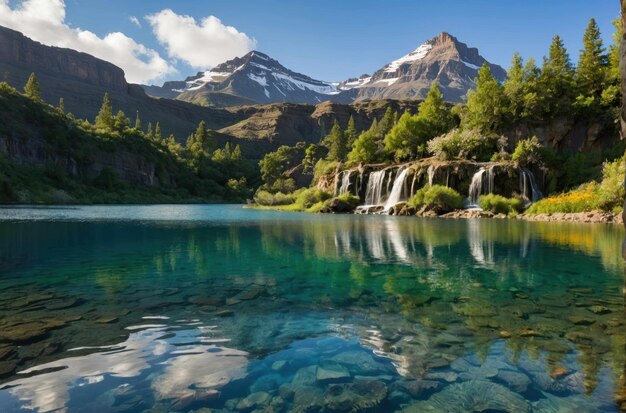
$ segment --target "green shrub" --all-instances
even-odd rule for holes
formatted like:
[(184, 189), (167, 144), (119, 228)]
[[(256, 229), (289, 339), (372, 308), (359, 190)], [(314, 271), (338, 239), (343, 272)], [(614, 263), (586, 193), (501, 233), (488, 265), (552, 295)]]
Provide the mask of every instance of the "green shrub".
[(531, 137), (533, 138), (528, 139), (520, 140), (517, 145), (514, 151), (512, 156), (512, 160), (522, 165), (526, 165), (532, 163), (539, 163), (541, 160), (542, 146), (536, 136)]
[(523, 202), (518, 198), (507, 198), (503, 196), (495, 194), (488, 194), (486, 195), (481, 195), (479, 199), (479, 205), (481, 209), (498, 214), (508, 214), (516, 212), (521, 212), (523, 208)]
[(463, 207), (463, 198), (458, 192), (451, 188), (445, 186), (437, 185), (430, 186), (426, 184), (426, 186), (418, 190), (414, 196), (409, 200), (408, 205), (413, 208), (418, 209), (425, 207), (430, 210), (435, 210), (442, 213), (445, 212), (449, 212)]
[(476, 130), (468, 130), (456, 129), (448, 133), (435, 138), (428, 142), (428, 150), (440, 160), (467, 159), (467, 160), (488, 161), (492, 158), (493, 154), (499, 152), (498, 147), (498, 137), (490, 135), (488, 136)]
[(267, 191), (263, 190), (258, 190), (254, 196), (254, 201), (257, 205), (268, 206), (289, 205), (294, 203), (295, 197), (291, 194), (286, 194), (279, 192), (273, 194)]
[(296, 208), (299, 210), (306, 210), (310, 208), (314, 205), (320, 202), (326, 201), (327, 199), (331, 198), (331, 194), (323, 190), (315, 188), (308, 188), (303, 190), (297, 191), (297, 195), (294, 203)]
[(603, 210), (608, 211), (616, 210), (621, 208), (624, 201), (625, 192), (624, 187), (624, 178), (626, 170), (624, 156), (612, 162), (604, 162), (602, 170), (602, 180), (597, 189), (598, 199), (598, 207)]

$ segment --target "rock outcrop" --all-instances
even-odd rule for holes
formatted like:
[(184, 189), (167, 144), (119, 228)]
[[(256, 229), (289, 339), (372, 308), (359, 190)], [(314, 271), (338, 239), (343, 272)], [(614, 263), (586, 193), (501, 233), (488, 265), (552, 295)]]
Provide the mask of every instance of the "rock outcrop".
[(31, 73), (35, 72), (40, 84), (42, 96), (46, 102), (55, 105), (63, 97), (65, 109), (78, 117), (93, 120), (100, 108), (104, 94), (108, 92), (115, 110), (123, 110), (132, 120), (138, 111), (145, 128), (150, 121), (154, 124), (158, 121), (164, 134), (174, 133), (179, 140), (184, 140), (197, 126), (200, 121), (204, 120), (210, 128), (218, 129), (238, 121), (237, 114), (223, 110), (202, 107), (185, 102), (166, 99), (157, 99), (149, 97), (140, 86), (127, 83), (122, 69), (110, 63), (86, 54), (69, 49), (47, 46), (34, 41), (16, 31), (0, 26), (0, 81), (5, 81), (20, 91)]

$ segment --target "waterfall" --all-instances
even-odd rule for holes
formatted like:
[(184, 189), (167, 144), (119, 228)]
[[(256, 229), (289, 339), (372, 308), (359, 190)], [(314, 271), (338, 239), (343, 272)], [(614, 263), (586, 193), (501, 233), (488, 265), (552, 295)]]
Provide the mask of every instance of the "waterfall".
[[(520, 191), (522, 196), (530, 202), (535, 202), (542, 198), (542, 194), (538, 189), (534, 175), (531, 171), (525, 168), (521, 168), (520, 173)], [(528, 193), (530, 188), (530, 194)]]
[(350, 182), (351, 170), (347, 170), (347, 171), (342, 172), (342, 175), (341, 184), (338, 190), (335, 194), (335, 196), (337, 196), (349, 191)]
[(413, 178), (410, 189), (410, 193), (408, 195), (409, 198), (412, 197), (415, 192), (414, 193), (414, 189), (417, 177), (418, 177), (418, 175), (417, 171), (414, 171)]
[(365, 205), (369, 206), (374, 205), (382, 205), (383, 203), (382, 195), (383, 185), (385, 177), (387, 170), (384, 169), (376, 172), (371, 172), (367, 184), (365, 198)]
[[(473, 175), (469, 188), (468, 201), (468, 207), (477, 207), (478, 205), (480, 196), (484, 193), (493, 193), (494, 189), (495, 174), (492, 166), (486, 168), (482, 167)], [(485, 183), (485, 173), (487, 178)]]
[(404, 190), (404, 185), (406, 176), (409, 171), (408, 167), (404, 167), (398, 171), (392, 187), (391, 192), (386, 202), (384, 207), (384, 211), (388, 211), (397, 204), (402, 201), (402, 197)]
[(427, 170), (428, 181), (428, 185), (431, 186), (433, 185), (433, 181), (436, 169), (434, 166), (435, 165), (430, 165)]

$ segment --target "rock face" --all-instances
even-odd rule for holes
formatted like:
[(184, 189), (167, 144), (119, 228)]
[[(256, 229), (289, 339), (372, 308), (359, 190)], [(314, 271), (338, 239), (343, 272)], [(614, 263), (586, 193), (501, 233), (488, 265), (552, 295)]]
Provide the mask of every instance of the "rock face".
[(490, 67), (492, 73), (500, 82), (506, 78), (506, 72), (502, 67), (488, 62), (479, 54), (478, 49), (469, 47), (448, 33), (443, 32), (434, 38), (424, 43), (408, 54), (386, 65), (375, 73), (368, 79), (364, 79), (354, 88), (358, 91), (355, 100), (372, 99), (424, 99), (433, 82), (439, 82), (445, 100), (452, 102), (460, 102), (464, 100), (468, 90), (475, 87), (474, 80), (477, 76), (479, 68), (486, 62)]
[(184, 102), (165, 99), (155, 99), (147, 96), (141, 87), (127, 83), (122, 69), (112, 64), (87, 54), (68, 49), (48, 46), (36, 42), (13, 30), (0, 26), (0, 81), (4, 81), (21, 91), (31, 72), (35, 72), (40, 84), (43, 100), (56, 106), (60, 98), (64, 99), (65, 109), (78, 117), (93, 120), (100, 108), (104, 93), (108, 92), (111, 98), (114, 110), (122, 110), (133, 119), (138, 110), (145, 129), (149, 121), (153, 123), (159, 121), (164, 134), (174, 133), (181, 140), (185, 139), (203, 119), (209, 127), (217, 129), (238, 121), (237, 115), (227, 111), (201, 107)]
[(251, 140), (266, 140), (274, 145), (281, 144), (291, 145), (299, 141), (317, 143), (330, 130), (335, 119), (344, 129), (352, 115), (357, 130), (363, 130), (369, 127), (374, 118), (381, 119), (388, 107), (401, 113), (406, 110), (416, 112), (420, 101), (410, 101), (384, 100), (372, 102), (359, 102), (349, 105), (327, 102), (316, 105), (290, 104), (289, 103), (247, 106), (231, 109), (237, 116), (243, 118), (242, 122), (220, 129), (221, 133), (239, 138)]
[(495, 77), (503, 81), (507, 74), (502, 67), (488, 62), (479, 54), (477, 48), (471, 48), (446, 32), (441, 34), (424, 43), (412, 52), (386, 65), (371, 76), (366, 75), (336, 83), (321, 81), (285, 68), (277, 61), (262, 53), (255, 51), (221, 64), (212, 69), (187, 78), (183, 81), (166, 82), (163, 86), (144, 86), (145, 91), (152, 96), (172, 98), (212, 106), (229, 106), (256, 103), (274, 103), (281, 102), (314, 104), (325, 101), (344, 103), (362, 100), (389, 99), (423, 99), (434, 80), (440, 84), (445, 99), (451, 102), (462, 102), (468, 90), (475, 86), (474, 79), (483, 63), (488, 63)]

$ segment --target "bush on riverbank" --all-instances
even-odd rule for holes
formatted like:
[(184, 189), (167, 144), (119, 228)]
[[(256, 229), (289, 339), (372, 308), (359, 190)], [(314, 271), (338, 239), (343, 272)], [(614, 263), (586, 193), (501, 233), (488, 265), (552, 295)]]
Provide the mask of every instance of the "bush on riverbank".
[(295, 200), (294, 194), (286, 194), (281, 192), (273, 193), (263, 190), (259, 190), (254, 196), (254, 201), (257, 205), (266, 206), (272, 206), (287, 205), (292, 204)]
[(458, 192), (451, 188), (440, 185), (426, 185), (426, 186), (418, 190), (414, 196), (408, 201), (408, 205), (410, 208), (432, 210), (438, 213), (444, 213), (463, 208), (463, 198)]
[(518, 213), (523, 210), (523, 204), (521, 199), (513, 197), (514, 198), (507, 198), (503, 196), (495, 194), (488, 194), (486, 195), (481, 195), (479, 199), (479, 205), (482, 210), (492, 212), (496, 214), (505, 214)]
[(528, 214), (556, 213), (566, 212), (565, 213), (588, 212), (596, 210), (615, 212), (621, 210), (624, 197), (623, 179), (626, 169), (624, 162), (624, 156), (612, 162), (604, 162), (602, 172), (602, 180), (598, 183), (594, 181), (584, 184), (571, 191), (546, 198), (534, 203), (527, 211)]

